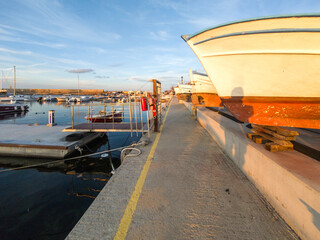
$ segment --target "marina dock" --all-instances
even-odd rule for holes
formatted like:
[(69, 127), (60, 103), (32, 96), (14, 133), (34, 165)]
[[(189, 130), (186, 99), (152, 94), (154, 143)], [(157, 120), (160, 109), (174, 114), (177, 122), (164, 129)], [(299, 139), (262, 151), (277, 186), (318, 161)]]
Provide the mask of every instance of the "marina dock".
[(78, 124), (72, 127), (68, 126), (67, 128), (63, 129), (63, 132), (148, 132), (148, 124), (146, 123), (136, 122), (138, 123), (84, 123)]
[(0, 155), (9, 156), (34, 157), (41, 158), (63, 158), (77, 150), (76, 147), (81, 147), (100, 137), (101, 133), (95, 133), (83, 135), (81, 139), (67, 141), (66, 139), (71, 133), (61, 131), (67, 127), (60, 125), (52, 127), (48, 127), (45, 125), (37, 125), (39, 126), (20, 124), (4, 124), (0, 126)]
[[(291, 227), (287, 225), (289, 217), (284, 220), (282, 212), (273, 208), (266, 199), (261, 195), (267, 191), (258, 190), (252, 183), (256, 185), (255, 174), (260, 172), (250, 172), (250, 162), (246, 160), (247, 154), (256, 162), (260, 164), (262, 172), (266, 171), (267, 176), (260, 177), (268, 180), (269, 169), (263, 156), (272, 157), (266, 150), (255, 146), (246, 139), (245, 134), (243, 139), (239, 140), (237, 133), (242, 131), (239, 126), (224, 119), (214, 126), (221, 133), (211, 133), (209, 127), (216, 123), (199, 113), (197, 117), (192, 116), (185, 104), (179, 104), (177, 99), (173, 98), (172, 102), (159, 133), (151, 134), (152, 143), (142, 148), (141, 156), (127, 158), (119, 168), (71, 232), (66, 239), (300, 239), (290, 227), (307, 239), (316, 234), (315, 229), (318, 223), (317, 215), (313, 220), (308, 208), (317, 209), (316, 203), (308, 201), (311, 196), (287, 196), (295, 201), (300, 199), (300, 205), (305, 207), (304, 211), (297, 211), (304, 222), (305, 226), (310, 225), (309, 229), (302, 233), (298, 226), (290, 221)], [(277, 167), (273, 166), (275, 181), (279, 182), (273, 186), (281, 191), (287, 186), (282, 181), (292, 181), (288, 173), (285, 180), (279, 179), (276, 171)], [(287, 206), (279, 194), (278, 200), (288, 212), (293, 205)], [(249, 150), (244, 153), (240, 146), (242, 142)], [(313, 191), (314, 195), (319, 193), (317, 187), (312, 184)], [(292, 186), (296, 190), (307, 183)], [(259, 154), (253, 156), (254, 148), (258, 148)], [(229, 154), (236, 156), (237, 160), (233, 161)], [(284, 161), (283, 157), (291, 153), (283, 153), (280, 158)], [(222, 116), (210, 111), (216, 118)], [(274, 183), (266, 182), (264, 187)], [(220, 139), (222, 132), (225, 140)], [(319, 165), (315, 160), (314, 166)], [(285, 189), (283, 195), (288, 193)], [(309, 173), (313, 170), (308, 168)], [(230, 133), (235, 130), (235, 134)], [(282, 218), (277, 212), (281, 213)]]

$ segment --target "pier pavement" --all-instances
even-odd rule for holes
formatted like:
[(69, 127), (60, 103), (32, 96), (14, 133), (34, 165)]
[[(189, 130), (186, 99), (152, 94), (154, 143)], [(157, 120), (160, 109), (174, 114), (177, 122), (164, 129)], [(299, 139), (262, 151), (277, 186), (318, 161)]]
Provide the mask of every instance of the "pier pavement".
[(299, 239), (244, 175), (222, 151), (218, 145), (200, 125), (183, 104), (179, 104), (174, 97), (163, 126), (160, 131), (152, 136), (152, 143), (142, 149), (143, 154), (138, 157), (128, 158), (117, 171), (66, 239)]

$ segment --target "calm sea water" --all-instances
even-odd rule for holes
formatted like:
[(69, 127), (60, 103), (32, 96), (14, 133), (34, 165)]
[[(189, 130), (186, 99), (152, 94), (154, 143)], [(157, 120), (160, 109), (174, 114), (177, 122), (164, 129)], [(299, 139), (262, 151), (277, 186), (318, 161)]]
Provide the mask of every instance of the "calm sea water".
[[(111, 166), (106, 159), (101, 159), (99, 155), (91, 158), (85, 158), (67, 163), (61, 162), (61, 164), (47, 164), (34, 168), (4, 172), (0, 172), (0, 239), (64, 239), (81, 217), (107, 182), (110, 177)], [(40, 125), (48, 123), (48, 110), (55, 110), (55, 122), (61, 125), (71, 124), (71, 109), (68, 105), (53, 103), (48, 103), (40, 104), (36, 102), (28, 103), (31, 109), (26, 114), (20, 115), (8, 115), (0, 117), (0, 124), (34, 124), (36, 123)], [(0, 170), (40, 163), (46, 163), (53, 160), (48, 159), (38, 159), (12, 158), (0, 156)], [(138, 141), (140, 137), (135, 134), (131, 137), (130, 133), (109, 133), (108, 136), (111, 149), (128, 145), (134, 141)], [(88, 106), (83, 106), (74, 106), (75, 123), (87, 122), (84, 117), (88, 112)], [(107, 139), (105, 137), (103, 142), (88, 145), (86, 153), (101, 151), (108, 149)], [(112, 157), (115, 166), (119, 166), (120, 160), (119, 161), (120, 152), (113, 152)], [(103, 107), (99, 108), (95, 108), (95, 111), (102, 110)]]

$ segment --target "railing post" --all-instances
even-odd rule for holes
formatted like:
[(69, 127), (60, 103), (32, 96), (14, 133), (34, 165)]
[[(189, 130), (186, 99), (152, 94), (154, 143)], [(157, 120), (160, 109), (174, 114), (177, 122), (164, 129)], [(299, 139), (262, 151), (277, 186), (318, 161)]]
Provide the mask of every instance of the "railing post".
[[(90, 119), (90, 105), (88, 105), (88, 124), (90, 122), (89, 117)], [(91, 120), (92, 122), (92, 119)]]
[(91, 109), (91, 131), (93, 128), (93, 113), (92, 115), (93, 109), (92, 105), (90, 105)]
[(74, 107), (72, 104), (71, 109), (71, 113), (72, 111), (71, 115), (72, 113), (72, 130), (74, 127)]
[(150, 125), (149, 112), (150, 108), (149, 107), (149, 103), (147, 103), (147, 122), (148, 134), (148, 138), (150, 138)]
[(154, 119), (154, 131), (157, 132), (158, 132), (158, 115), (157, 111), (158, 113), (157, 104), (157, 80), (153, 79), (152, 82), (153, 80), (153, 96), (155, 100), (155, 106), (152, 106), (156, 108), (156, 115)]
[(131, 97), (129, 94), (129, 114), (130, 122), (130, 126), (131, 138), (132, 136), (132, 117), (131, 102)]
[(113, 130), (115, 128), (114, 123), (115, 125), (114, 120), (114, 106), (112, 104), (112, 118), (113, 126)]
[(137, 106), (136, 99), (136, 95), (134, 92), (134, 119), (136, 127), (136, 136), (138, 136), (138, 129), (137, 114)]

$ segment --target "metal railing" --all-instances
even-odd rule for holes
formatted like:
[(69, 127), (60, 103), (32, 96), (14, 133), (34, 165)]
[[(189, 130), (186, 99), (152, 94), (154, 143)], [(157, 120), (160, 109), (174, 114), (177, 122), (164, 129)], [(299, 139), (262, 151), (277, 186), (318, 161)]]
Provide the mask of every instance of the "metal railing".
[[(70, 105), (71, 111), (72, 125), (72, 129), (76, 129), (80, 124), (87, 123), (86, 126), (88, 131), (93, 130), (97, 127), (97, 123), (102, 128), (107, 126), (101, 124), (107, 124), (109, 128), (105, 130), (111, 132), (124, 131), (131, 132), (131, 137), (135, 132), (138, 137), (138, 132), (147, 133), (150, 137), (150, 130), (154, 124), (154, 120), (150, 111), (150, 107), (147, 102), (147, 111), (142, 111), (140, 102), (141, 96), (136, 96), (135, 94), (128, 97), (127, 102), (115, 103), (84, 103), (80, 105)], [(95, 117), (100, 117), (101, 115), (103, 120), (99, 119), (99, 122), (95, 121)], [(75, 114), (75, 108), (77, 108), (77, 114)]]

